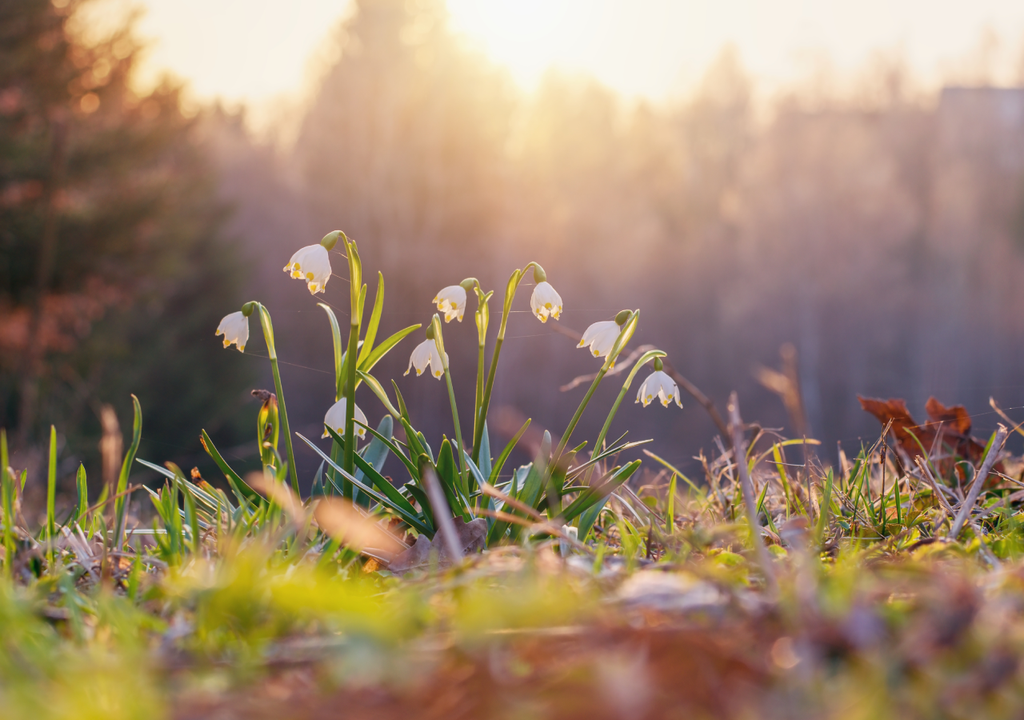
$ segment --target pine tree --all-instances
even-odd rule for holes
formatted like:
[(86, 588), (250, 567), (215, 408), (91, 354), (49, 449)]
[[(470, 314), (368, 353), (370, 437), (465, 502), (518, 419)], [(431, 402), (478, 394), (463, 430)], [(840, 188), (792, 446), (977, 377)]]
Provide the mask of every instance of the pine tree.
[[(146, 411), (146, 437), (193, 452), (199, 428), (225, 422), (215, 409), (242, 392), (246, 380), (213, 336), (219, 317), (242, 302), (233, 292), (239, 269), (221, 230), (228, 210), (216, 200), (215, 183), (196, 133), (197, 120), (182, 114), (178, 88), (168, 83), (140, 96), (129, 83), (139, 48), (128, 23), (104, 38), (89, 37), (81, 17), (91, 0), (20, 0), (0, 4), (0, 425), (14, 430), (21, 444), (31, 443), (50, 422), (72, 436), (97, 432), (96, 410), (108, 401), (127, 410), (129, 392), (138, 395)], [(122, 424), (131, 420), (128, 412), (121, 412)]]

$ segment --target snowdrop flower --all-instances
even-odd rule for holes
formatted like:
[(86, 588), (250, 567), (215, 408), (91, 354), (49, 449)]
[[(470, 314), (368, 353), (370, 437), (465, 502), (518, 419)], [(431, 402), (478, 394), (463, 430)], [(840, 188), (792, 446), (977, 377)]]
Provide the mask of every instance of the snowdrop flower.
[(224, 335), (223, 344), (225, 349), (229, 347), (232, 343), (236, 344), (239, 351), (243, 352), (249, 336), (249, 330), (248, 319), (242, 311), (238, 311), (225, 316), (221, 321), (214, 336)]
[[(334, 430), (338, 435), (343, 437), (345, 432), (346, 410), (346, 399), (342, 398), (333, 405), (327, 412), (324, 419), (324, 424)], [(357, 405), (354, 408), (354, 419), (359, 422), (366, 424), (367, 418)], [(365, 436), (366, 429), (356, 424), (356, 436), (361, 439)], [(329, 437), (329, 433), (325, 430), (322, 436), (324, 438)]]
[(560, 296), (548, 282), (543, 281), (538, 283), (535, 287), (530, 300), (531, 309), (536, 316), (541, 322), (546, 323), (549, 316), (558, 321), (562, 306), (562, 300)]
[(667, 407), (673, 399), (681, 409), (680, 393), (676, 382), (662, 370), (662, 364), (659, 357), (655, 362), (655, 371), (643, 381), (639, 389), (636, 401), (646, 407), (652, 402), (655, 397), (659, 398), (663, 406)]
[(443, 359), (437, 349), (434, 339), (427, 339), (418, 345), (411, 354), (409, 366), (404, 375), (408, 375), (411, 370), (415, 367), (417, 377), (421, 375), (429, 364), (433, 377), (440, 379), (444, 373), (444, 367), (448, 361), (447, 352)]
[(325, 286), (332, 273), (328, 251), (322, 244), (317, 244), (304, 247), (294, 253), (289, 262), (284, 268), (284, 272), (290, 272), (291, 277), (305, 280), (311, 294), (325, 291)]
[(432, 302), (436, 303), (437, 309), (445, 314), (445, 323), (455, 318), (461, 323), (467, 304), (467, 290), (460, 285), (454, 285), (452, 286), (447, 286), (437, 293)]
[(620, 325), (612, 319), (611, 321), (601, 321), (594, 323), (587, 328), (577, 347), (582, 348), (588, 345), (593, 357), (606, 357), (611, 350), (621, 331)]

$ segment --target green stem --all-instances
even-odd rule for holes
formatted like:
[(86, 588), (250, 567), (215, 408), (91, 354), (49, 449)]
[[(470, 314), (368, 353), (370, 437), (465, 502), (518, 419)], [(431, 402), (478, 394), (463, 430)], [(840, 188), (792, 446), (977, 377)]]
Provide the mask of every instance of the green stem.
[(574, 430), (581, 416), (601, 381), (609, 369), (607, 362), (599, 371), (577, 409), (561, 439), (553, 456), (552, 468), (556, 465), (565, 449)]
[(582, 414), (604, 376), (612, 367), (615, 360), (631, 338), (638, 320), (639, 311), (633, 311), (622, 325), (615, 342), (609, 351), (603, 364), (574, 415), (560, 441), (553, 459), (553, 465), (559, 461)]
[(350, 325), (349, 341), (347, 347), (345, 388), (346, 410), (343, 463), (343, 469), (350, 474), (354, 474), (355, 437), (354, 418), (355, 403), (354, 394), (356, 382), (357, 348), (360, 327), (357, 321)]
[(296, 495), (300, 494), (293, 447), (277, 357), (272, 321), (268, 310), (260, 303), (256, 303), (260, 313), (261, 324), (270, 359), (276, 394), (278, 402), (280, 425), (284, 435), (292, 487)]
[(461, 470), (461, 477), (463, 493), (468, 497), (470, 493), (468, 477), (468, 468), (466, 460), (465, 448), (463, 444), (459, 418), (453, 386), (448, 368), (445, 366), (445, 378), (448, 390), (451, 405)]
[(656, 357), (665, 357), (667, 354), (659, 350), (651, 350), (644, 354), (635, 364), (623, 385), (621, 390), (610, 411), (596, 441), (591, 453), (592, 458), (601, 451), (606, 435), (624, 397), (636, 375), (645, 364)]
[(507, 327), (508, 318), (510, 313), (513, 299), (524, 276), (536, 263), (531, 262), (522, 270), (514, 270), (507, 284), (500, 323), (486, 383), (484, 388), (482, 401), (476, 414), (479, 419), (474, 425), (474, 437), (472, 457), (475, 463), (479, 463), (480, 448), (484, 425), (486, 421), (498, 363)]
[(485, 346), (482, 340), (478, 347), (477, 378), (475, 397), (474, 417), (473, 440), (473, 454), (474, 462), (478, 462), (479, 458), (479, 452), (477, 448), (482, 438), (482, 432), (483, 418), (480, 413), (482, 400), (484, 389), (484, 378)]
[(485, 424), (489, 408), (489, 404), (495, 379), (498, 362), (503, 344), (506, 321), (506, 315), (503, 313), (498, 336), (496, 340), (494, 349), (483, 394), (483, 398), (478, 412), (479, 420), (474, 429), (473, 456), (474, 462), (479, 463), (479, 456), (484, 424)]

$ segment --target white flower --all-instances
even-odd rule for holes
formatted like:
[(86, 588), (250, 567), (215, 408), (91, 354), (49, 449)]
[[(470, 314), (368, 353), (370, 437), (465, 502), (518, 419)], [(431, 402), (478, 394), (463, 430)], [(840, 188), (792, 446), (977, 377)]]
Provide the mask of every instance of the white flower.
[(612, 348), (621, 331), (621, 327), (614, 321), (599, 321), (589, 326), (585, 332), (577, 347), (581, 348), (589, 345), (590, 350), (594, 357), (606, 357)]
[[(333, 405), (327, 412), (324, 419), (324, 424), (334, 430), (338, 435), (343, 437), (345, 432), (346, 410), (346, 399), (342, 398)], [(367, 418), (357, 405), (354, 408), (354, 419), (366, 425)], [(366, 429), (356, 424), (356, 436), (361, 439), (365, 436)], [(322, 437), (329, 437), (329, 433), (325, 430)]]
[(530, 302), (531, 309), (538, 319), (545, 323), (549, 316), (558, 321), (562, 308), (562, 300), (560, 296), (548, 282), (542, 281), (536, 285), (532, 294)]
[(326, 284), (332, 273), (328, 252), (320, 243), (304, 247), (294, 253), (289, 262), (284, 268), (284, 272), (290, 272), (291, 277), (305, 280), (311, 293), (324, 292)]
[(681, 409), (680, 393), (675, 381), (663, 371), (656, 370), (644, 380), (638, 392), (636, 402), (642, 402), (644, 407), (648, 406), (656, 396), (666, 408), (673, 399)]
[(444, 368), (448, 361), (447, 352), (443, 360), (438, 352), (435, 341), (431, 339), (427, 339), (418, 345), (411, 354), (409, 366), (404, 375), (408, 375), (415, 366), (417, 377), (430, 365), (432, 375), (439, 379), (443, 376)]
[(237, 311), (226, 316), (220, 321), (215, 336), (224, 335), (223, 345), (226, 350), (232, 343), (236, 344), (239, 351), (243, 352), (249, 336), (249, 330), (248, 319), (241, 311)]
[(432, 302), (437, 303), (437, 309), (445, 314), (445, 321), (448, 322), (454, 318), (461, 322), (467, 305), (467, 291), (460, 285), (448, 286), (439, 291)]

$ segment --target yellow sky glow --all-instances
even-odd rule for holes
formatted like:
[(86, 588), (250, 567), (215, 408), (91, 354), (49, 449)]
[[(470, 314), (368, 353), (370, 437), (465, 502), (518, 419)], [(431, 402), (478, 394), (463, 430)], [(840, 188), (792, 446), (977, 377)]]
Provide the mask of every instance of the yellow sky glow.
[[(1002, 39), (993, 60), (1005, 82), (1016, 79), (1020, 42), (1024, 35), (1024, 3), (1017, 0), (626, 0), (448, 0), (454, 28), (494, 60), (507, 66), (523, 87), (532, 88), (548, 67), (588, 74), (627, 96), (662, 100), (687, 92), (725, 44), (732, 44), (761, 88), (781, 85), (807, 75), (811, 58), (828, 57), (838, 72), (852, 71), (876, 51), (900, 52), (927, 82), (939, 82), (978, 45), (982, 31), (988, 27)], [(346, 0), (108, 0), (122, 6), (129, 2), (146, 10), (138, 30), (153, 43), (143, 72), (150, 78), (167, 69), (189, 82), (195, 97), (261, 106), (301, 94), (310, 58), (319, 50), (340, 17), (352, 11)]]

